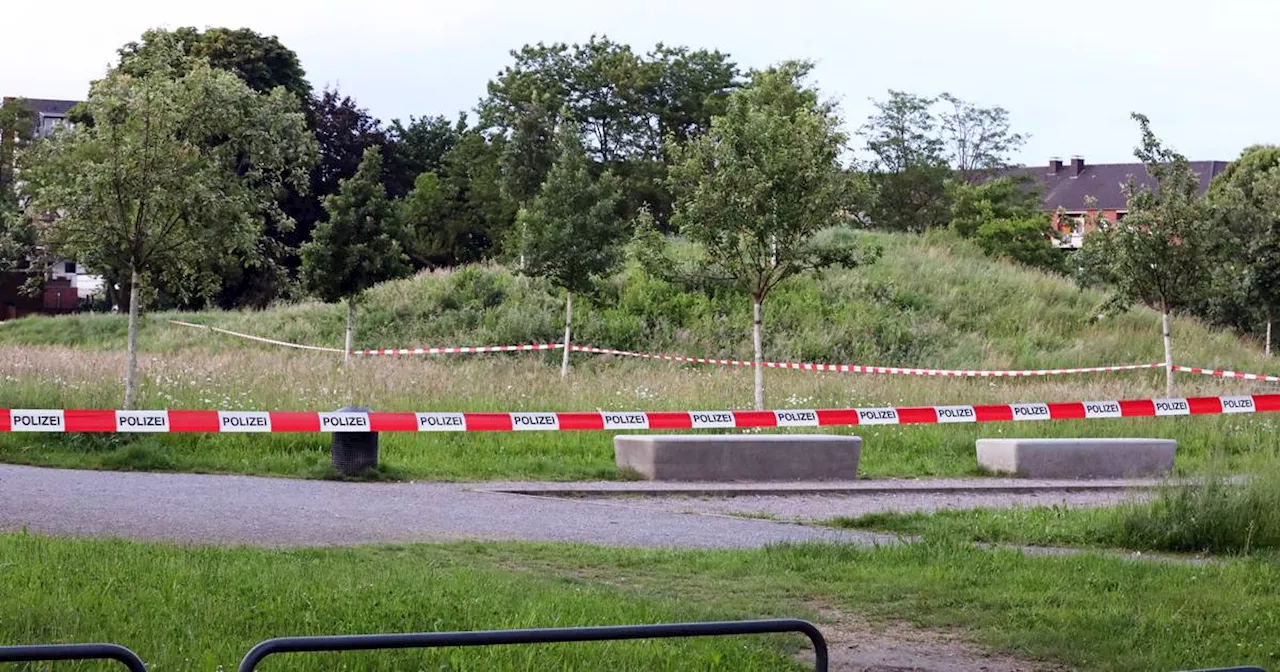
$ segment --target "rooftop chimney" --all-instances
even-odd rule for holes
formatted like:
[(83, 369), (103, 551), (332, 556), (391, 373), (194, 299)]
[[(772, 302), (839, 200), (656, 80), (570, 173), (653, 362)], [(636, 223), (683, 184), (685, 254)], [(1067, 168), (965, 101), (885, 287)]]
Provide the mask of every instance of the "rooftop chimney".
[(1063, 167), (1063, 163), (1061, 159), (1057, 157), (1052, 157), (1049, 161), (1049, 173), (1055, 175), (1061, 172)]
[(1079, 156), (1073, 156), (1071, 160), (1071, 169), (1073, 177), (1077, 177), (1083, 172), (1085, 163), (1083, 158)]

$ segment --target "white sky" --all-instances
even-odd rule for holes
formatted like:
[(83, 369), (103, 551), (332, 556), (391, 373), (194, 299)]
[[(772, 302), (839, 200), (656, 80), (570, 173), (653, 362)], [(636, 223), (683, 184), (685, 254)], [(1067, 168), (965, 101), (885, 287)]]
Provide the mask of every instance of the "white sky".
[(794, 57), (816, 61), (815, 80), (827, 95), (840, 101), (850, 132), (860, 125), (869, 112), (868, 96), (882, 98), (889, 87), (926, 95), (945, 91), (985, 105), (1002, 105), (1010, 111), (1015, 128), (1033, 136), (1015, 160), (1039, 165), (1052, 156), (1083, 155), (1088, 162), (1130, 161), (1137, 134), (1129, 112), (1147, 112), (1158, 135), (1192, 159), (1233, 159), (1250, 143), (1280, 143), (1280, 0), (856, 0), (819, 2), (811, 0), (650, 0), (624, 3), (582, 0), (343, 0), (65, 0), (57, 3), (15, 2), (0, 12), (0, 94), (40, 98), (83, 99), (89, 83), (114, 61), (115, 49), (150, 27), (209, 26), (245, 27), (274, 36), (298, 53), (312, 86), (336, 85), (382, 120), (472, 110), (490, 77), (511, 60), (506, 52), (529, 42), (582, 41), (597, 32), (645, 51), (656, 42), (721, 49), (743, 66), (762, 66)]

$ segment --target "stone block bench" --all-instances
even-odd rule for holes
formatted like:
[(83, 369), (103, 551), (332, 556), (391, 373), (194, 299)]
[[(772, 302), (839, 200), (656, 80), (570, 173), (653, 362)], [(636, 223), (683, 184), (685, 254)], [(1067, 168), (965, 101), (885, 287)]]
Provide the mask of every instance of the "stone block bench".
[(862, 440), (853, 436), (788, 434), (784, 435), (619, 435), (614, 440), (617, 467), (630, 469), (651, 480), (704, 481), (856, 480)]
[(978, 464), (984, 471), (1009, 474), (1032, 478), (1114, 478), (1162, 476), (1172, 471), (1177, 442), (1173, 440), (1141, 438), (1051, 439), (1011, 439), (978, 439), (976, 446)]

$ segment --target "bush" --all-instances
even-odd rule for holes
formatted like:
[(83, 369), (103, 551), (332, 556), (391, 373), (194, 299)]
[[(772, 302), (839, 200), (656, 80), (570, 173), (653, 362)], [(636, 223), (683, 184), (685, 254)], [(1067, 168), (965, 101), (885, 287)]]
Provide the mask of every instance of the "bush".
[(1026, 219), (996, 219), (985, 223), (977, 229), (976, 239), (980, 247), (990, 256), (1008, 259), (1024, 265), (1060, 273), (1064, 272), (1065, 252), (1052, 245), (1052, 233), (1048, 223), (1044, 218), (1037, 217)]
[(1273, 466), (1251, 477), (1243, 485), (1219, 476), (1209, 477), (1195, 486), (1166, 488), (1152, 502), (1126, 509), (1120, 521), (1119, 540), (1124, 547), (1183, 552), (1205, 552), (1223, 554), (1280, 550), (1280, 467)]

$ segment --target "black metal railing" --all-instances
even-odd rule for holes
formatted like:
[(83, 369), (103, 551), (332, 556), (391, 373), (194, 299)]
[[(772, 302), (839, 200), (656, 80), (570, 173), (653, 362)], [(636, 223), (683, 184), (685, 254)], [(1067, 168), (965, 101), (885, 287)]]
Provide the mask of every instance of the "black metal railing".
[(115, 644), (56, 644), (50, 645), (0, 646), (0, 663), (9, 663), (81, 660), (114, 660), (119, 662), (132, 672), (146, 672), (146, 668), (142, 660), (131, 649)]
[(263, 659), (271, 655), (287, 653), (328, 652), (383, 649), (428, 648), (557, 643), (639, 639), (798, 633), (808, 637), (814, 648), (815, 669), (819, 672), (828, 672), (828, 655), (826, 642), (820, 631), (810, 622), (797, 619), (773, 619), (769, 620), (566, 628), (432, 633), (291, 637), (267, 640), (254, 647), (240, 663), (239, 672), (252, 672)]

